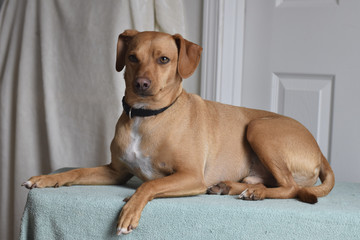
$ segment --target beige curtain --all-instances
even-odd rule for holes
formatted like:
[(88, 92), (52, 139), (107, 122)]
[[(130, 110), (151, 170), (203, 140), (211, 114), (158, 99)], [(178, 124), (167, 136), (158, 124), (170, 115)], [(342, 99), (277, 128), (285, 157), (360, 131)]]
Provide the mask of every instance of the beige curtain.
[(20, 220), (28, 191), (19, 185), (31, 176), (50, 172), (62, 167), (92, 167), (110, 162), (110, 152), (109, 148), (114, 132), (114, 126), (121, 112), (121, 98), (124, 91), (123, 74), (115, 72), (115, 53), (118, 34), (126, 29), (151, 30), (158, 29), (172, 34), (178, 32), (184, 34), (184, 22), (182, 0), (109, 0), (105, 1), (85, 0), (5, 0), (2, 5), (0, 16), (0, 151), (1, 162), (0, 177), (2, 186), (0, 192), (0, 206), (1, 212), (0, 239), (14, 239), (18, 238)]

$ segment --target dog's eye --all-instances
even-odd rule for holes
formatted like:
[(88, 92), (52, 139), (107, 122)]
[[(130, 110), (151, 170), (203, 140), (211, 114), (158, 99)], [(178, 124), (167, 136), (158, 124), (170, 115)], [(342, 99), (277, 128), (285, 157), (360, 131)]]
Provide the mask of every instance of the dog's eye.
[(129, 55), (128, 59), (130, 59), (128, 60), (135, 63), (139, 62), (139, 61), (135, 55)]
[(163, 56), (159, 58), (158, 61), (160, 64), (166, 64), (171, 60), (167, 57)]

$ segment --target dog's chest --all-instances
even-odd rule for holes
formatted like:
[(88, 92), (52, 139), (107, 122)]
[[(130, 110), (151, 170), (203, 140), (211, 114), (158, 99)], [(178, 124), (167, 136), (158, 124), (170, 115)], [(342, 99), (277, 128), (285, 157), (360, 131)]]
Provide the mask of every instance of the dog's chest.
[(149, 179), (152, 179), (154, 174), (154, 170), (152, 166), (151, 156), (145, 156), (141, 149), (141, 145), (142, 137), (139, 132), (139, 128), (142, 120), (141, 118), (136, 117), (130, 131), (130, 142), (120, 160), (122, 161), (130, 168), (135, 172), (140, 171), (142, 175)]

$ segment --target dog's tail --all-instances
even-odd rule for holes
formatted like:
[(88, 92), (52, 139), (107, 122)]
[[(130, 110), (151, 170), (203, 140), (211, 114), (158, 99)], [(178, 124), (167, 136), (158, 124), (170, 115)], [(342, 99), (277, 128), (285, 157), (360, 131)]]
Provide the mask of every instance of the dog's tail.
[(299, 200), (307, 203), (311, 203), (313, 204), (317, 202), (317, 198), (325, 196), (331, 191), (334, 186), (335, 182), (335, 177), (330, 165), (324, 156), (322, 154), (322, 162), (321, 164), (319, 177), (322, 183), (321, 185), (310, 187), (304, 187), (299, 190), (297, 194), (297, 196)]

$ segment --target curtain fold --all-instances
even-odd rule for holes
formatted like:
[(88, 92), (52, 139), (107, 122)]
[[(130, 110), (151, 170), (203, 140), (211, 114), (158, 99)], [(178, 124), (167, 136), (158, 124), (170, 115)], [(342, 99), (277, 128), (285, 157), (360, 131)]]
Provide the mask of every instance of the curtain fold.
[(178, 32), (184, 34), (184, 19), (182, 0), (111, 0), (105, 1), (73, 0), (5, 0), (2, 5), (0, 15), (0, 148), (1, 163), (0, 176), (2, 184), (0, 192), (0, 239), (14, 239), (18, 237), (20, 220), (28, 191), (19, 186), (31, 176), (50, 172), (62, 167), (89, 167), (110, 163), (110, 143), (112, 139), (116, 122), (122, 110), (121, 99), (124, 92), (123, 73), (115, 72), (115, 53), (118, 34), (126, 29), (153, 30), (158, 26), (161, 30), (172, 34)]

